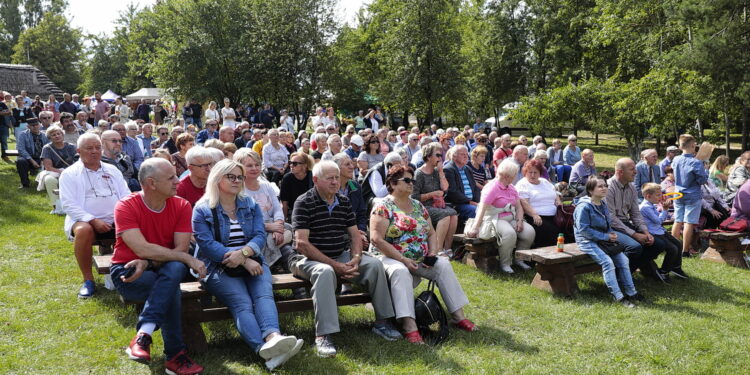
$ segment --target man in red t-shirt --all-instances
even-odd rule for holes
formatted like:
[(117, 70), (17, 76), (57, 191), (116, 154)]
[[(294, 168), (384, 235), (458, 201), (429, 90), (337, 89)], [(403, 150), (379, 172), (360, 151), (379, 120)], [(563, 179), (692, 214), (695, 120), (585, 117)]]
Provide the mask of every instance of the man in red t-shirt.
[(175, 196), (178, 180), (173, 167), (168, 161), (160, 158), (150, 158), (143, 163), (139, 172), (139, 180), (144, 190), (129, 195), (116, 204), (114, 214), (117, 236), (110, 271), (113, 282), (119, 293), (127, 300), (145, 301), (137, 326), (137, 333), (125, 351), (131, 359), (150, 361), (151, 336), (157, 328), (161, 327), (167, 361), (165, 365), (169, 373), (184, 374), (198, 374), (204, 369), (187, 357), (181, 331), (181, 303), (180, 284), (189, 267), (198, 273), (201, 278), (205, 277), (206, 269), (204, 263), (187, 253), (192, 232), (192, 208), (186, 200)]
[(210, 150), (201, 146), (194, 146), (187, 152), (185, 156), (188, 166), (189, 174), (181, 179), (177, 187), (177, 196), (184, 198), (193, 206), (202, 197), (205, 192), (205, 188), (210, 170), (216, 161), (211, 154)]
[(493, 155), (493, 163), (496, 168), (500, 161), (507, 157), (511, 156), (513, 151), (510, 147), (512, 140), (510, 134), (503, 134), (500, 138), (500, 142), (501, 142), (500, 146), (495, 151)]

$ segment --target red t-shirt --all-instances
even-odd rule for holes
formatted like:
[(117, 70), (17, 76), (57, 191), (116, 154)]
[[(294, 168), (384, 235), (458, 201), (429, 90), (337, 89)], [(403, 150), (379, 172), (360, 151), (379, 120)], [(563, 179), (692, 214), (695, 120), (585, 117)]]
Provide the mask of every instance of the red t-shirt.
[(185, 199), (189, 202), (191, 206), (195, 206), (196, 202), (203, 196), (205, 192), (205, 188), (197, 188), (192, 182), (188, 174), (180, 182), (177, 187), (176, 195)]
[(493, 163), (494, 163), (507, 157), (512, 155), (512, 150), (510, 149), (505, 149), (501, 147), (497, 149), (496, 149), (493, 155)]
[(174, 248), (174, 233), (192, 233), (192, 208), (186, 200), (179, 197), (172, 197), (167, 199), (165, 207), (159, 212), (152, 211), (144, 202), (141, 194), (136, 192), (124, 198), (117, 203), (114, 210), (114, 217), (117, 234), (112, 260), (112, 264), (123, 264), (136, 259), (140, 259), (126, 244), (121, 237), (121, 233), (133, 229), (139, 229), (147, 242), (168, 248)]

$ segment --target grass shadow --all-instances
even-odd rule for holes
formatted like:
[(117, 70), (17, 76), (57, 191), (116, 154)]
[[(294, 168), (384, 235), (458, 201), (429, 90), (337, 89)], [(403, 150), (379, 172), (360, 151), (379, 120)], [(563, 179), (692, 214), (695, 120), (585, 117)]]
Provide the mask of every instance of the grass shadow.
[(540, 352), (539, 348), (531, 345), (526, 344), (516, 340), (511, 334), (502, 330), (488, 326), (480, 326), (479, 330), (471, 333), (459, 331), (455, 329), (452, 329), (447, 343), (458, 342), (463, 346), (470, 347), (485, 347), (488, 345), (501, 345), (509, 351), (527, 354), (536, 354)]

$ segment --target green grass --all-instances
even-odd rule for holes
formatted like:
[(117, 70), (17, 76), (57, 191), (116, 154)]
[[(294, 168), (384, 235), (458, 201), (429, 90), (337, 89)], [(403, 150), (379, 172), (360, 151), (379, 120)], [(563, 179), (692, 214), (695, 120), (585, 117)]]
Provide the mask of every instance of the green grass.
[[(440, 347), (414, 346), (403, 341), (387, 343), (369, 331), (372, 312), (361, 306), (341, 307), (342, 332), (334, 337), (340, 352), (335, 359), (317, 359), (310, 344), (314, 336), (312, 312), (280, 315), (281, 329), (306, 340), (303, 351), (280, 369), (279, 373), (344, 374), (418, 373), (537, 374), (683, 374), (740, 374), (750, 372), (750, 327), (748, 323), (750, 300), (750, 271), (689, 258), (683, 266), (692, 279), (665, 287), (636, 277), (636, 287), (652, 301), (632, 311), (613, 304), (599, 274), (587, 274), (580, 278), (581, 295), (575, 299), (559, 299), (529, 286), (533, 273), (512, 275), (487, 275), (458, 263), (454, 267), (471, 303), (465, 312), (481, 329), (472, 334), (452, 330), (449, 341)], [(63, 238), (63, 217), (49, 215), (48, 201), (42, 192), (20, 192), (14, 166), (4, 164), (0, 166), (0, 244), (0, 374), (137, 374), (164, 373), (161, 335), (155, 335), (154, 362), (149, 366), (128, 360), (123, 351), (134, 333), (136, 315), (133, 308), (122, 306), (114, 292), (103, 290), (101, 277), (97, 277), (100, 293), (89, 301), (78, 300), (75, 295), (81, 281), (70, 243)], [(229, 322), (204, 324), (211, 350), (194, 358), (206, 368), (205, 374), (252, 374), (265, 372), (259, 359), (249, 351)], [(617, 155), (604, 145), (597, 154), (598, 166), (613, 165)]]

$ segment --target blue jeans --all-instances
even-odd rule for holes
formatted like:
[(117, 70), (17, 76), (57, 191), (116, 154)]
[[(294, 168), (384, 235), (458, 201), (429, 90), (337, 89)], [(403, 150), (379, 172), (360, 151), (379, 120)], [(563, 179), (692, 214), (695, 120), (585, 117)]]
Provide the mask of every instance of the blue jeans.
[[(628, 257), (623, 253), (619, 253), (611, 257), (606, 254), (593, 242), (578, 242), (579, 249), (587, 254), (597, 263), (602, 267), (604, 281), (613, 296), (617, 301), (624, 297), (622, 290), (629, 296), (635, 295), (637, 292), (634, 286), (629, 266)], [(622, 289), (620, 287), (621, 283)]]
[(272, 278), (270, 270), (264, 261), (262, 274), (258, 276), (242, 277), (231, 277), (225, 274), (220, 267), (215, 268), (204, 283), (206, 290), (218, 298), (222, 303), (228, 307), (233, 317), (238, 331), (245, 342), (257, 353), (263, 344), (265, 337), (272, 333), (279, 333), (278, 314), (274, 300), (272, 286)]
[(556, 165), (554, 166), (557, 178), (557, 182), (561, 182), (563, 181), (568, 182), (569, 180), (572, 169), (572, 166), (568, 165)]
[(643, 248), (641, 244), (637, 241), (631, 237), (624, 233), (618, 231), (614, 231), (617, 235), (617, 241), (621, 243), (625, 248), (623, 252), (629, 260), (631, 271), (633, 271), (637, 268), (641, 261), (641, 257), (643, 252)]
[(136, 329), (140, 328), (143, 323), (153, 323), (162, 329), (162, 336), (164, 343), (164, 351), (166, 358), (170, 359), (185, 348), (182, 338), (181, 315), (181, 298), (180, 283), (187, 271), (187, 267), (181, 262), (171, 261), (164, 264), (156, 270), (147, 270), (135, 281), (128, 283), (121, 281), (120, 277), (127, 272), (123, 264), (113, 264), (110, 269), (112, 280), (117, 290), (126, 300), (139, 301), (146, 301), (140, 314)]
[(474, 218), (476, 215), (476, 206), (469, 204), (458, 204), (455, 208), (458, 213), (458, 215), (461, 220), (465, 220), (469, 218)]

